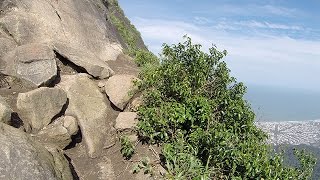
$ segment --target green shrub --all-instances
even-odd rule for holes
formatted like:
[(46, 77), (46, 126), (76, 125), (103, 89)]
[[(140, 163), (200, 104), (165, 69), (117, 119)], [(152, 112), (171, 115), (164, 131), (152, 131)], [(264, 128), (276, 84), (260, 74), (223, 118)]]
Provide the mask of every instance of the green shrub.
[(112, 14), (110, 15), (110, 19), (112, 23), (113, 24), (114, 24), (122, 39), (123, 39), (127, 46), (129, 53), (131, 52), (135, 52), (136, 50), (136, 46), (137, 38), (135, 32), (135, 31), (130, 30), (125, 24), (125, 22), (120, 19), (116, 16)]
[(125, 157), (126, 159), (130, 159), (134, 153), (135, 150), (134, 147), (133, 143), (131, 142), (127, 136), (122, 136), (120, 139), (121, 146), (121, 150), (120, 151), (124, 158)]
[(121, 37), (126, 46), (126, 53), (132, 56), (135, 56), (136, 52), (142, 47), (139, 48), (139, 43), (138, 45), (139, 40), (141, 37), (140, 33), (125, 15), (123, 11), (120, 7), (118, 3), (118, 0), (113, 0), (108, 2), (110, 3), (108, 4), (112, 5), (111, 11), (109, 15), (112, 24), (116, 27), (117, 31)]
[(159, 60), (158, 59), (154, 54), (149, 51), (143, 50), (137, 50), (135, 54), (135, 63), (140, 67), (142, 67), (146, 65), (147, 64), (151, 64), (156, 65), (154, 64), (159, 64)]
[(133, 166), (133, 173), (139, 173), (142, 169), (143, 171), (144, 174), (148, 174), (153, 175), (153, 168), (150, 162), (150, 159), (147, 157), (143, 157), (140, 161)]
[[(169, 174), (166, 178), (173, 179), (300, 179), (310, 178), (315, 161), (313, 157), (306, 152), (298, 152), (301, 166), (297, 167), (284, 166), (282, 155), (272, 153), (271, 148), (265, 144), (267, 135), (254, 125), (254, 113), (247, 102), (243, 99), (246, 89), (243, 83), (238, 83), (235, 78), (230, 76), (230, 71), (222, 59), (227, 55), (227, 51), (219, 52), (216, 47), (209, 48), (209, 53), (201, 52), (201, 45), (191, 43), (191, 39), (187, 37), (185, 42), (170, 46), (164, 44), (160, 64), (140, 63), (145, 65), (140, 75), (141, 81), (137, 84), (143, 93), (144, 103), (139, 109), (139, 120), (138, 127), (140, 136), (149, 143), (158, 143), (163, 145), (162, 151)], [(138, 62), (148, 61), (147, 58)]]

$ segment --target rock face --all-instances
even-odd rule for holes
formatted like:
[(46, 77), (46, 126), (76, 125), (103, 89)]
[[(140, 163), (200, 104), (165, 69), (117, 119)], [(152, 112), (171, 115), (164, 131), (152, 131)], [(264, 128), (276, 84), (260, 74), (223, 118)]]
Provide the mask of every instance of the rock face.
[(132, 75), (128, 75), (122, 74), (124, 75), (115, 75), (109, 78), (105, 85), (105, 91), (109, 98), (112, 103), (117, 107), (122, 110), (124, 109), (131, 98), (131, 95), (130, 97), (129, 93), (133, 93), (135, 89), (134, 90), (134, 85), (133, 81), (138, 79), (134, 76)]
[(59, 147), (59, 148), (63, 149), (71, 143), (71, 136), (76, 134), (78, 131), (78, 126), (77, 121), (74, 117), (70, 116), (66, 116), (55, 120), (53, 123), (47, 126), (40, 131), (35, 135), (35, 139), (42, 143), (48, 144), (52, 144)]
[(108, 108), (106, 97), (101, 93), (97, 85), (91, 80), (90, 80), (86, 74), (80, 74), (76, 75), (69, 75), (61, 77), (61, 81), (57, 86), (61, 88), (66, 92), (69, 99), (69, 104), (65, 114), (76, 117), (80, 126), (83, 139), (87, 147), (87, 151), (89, 156), (93, 158), (98, 156), (103, 148), (107, 136), (110, 129), (109, 122), (107, 122), (107, 118)]
[(25, 128), (28, 132), (31, 128), (34, 133), (38, 131), (50, 123), (54, 117), (61, 111), (64, 105), (67, 101), (67, 97), (66, 93), (62, 90), (58, 88), (52, 88), (42, 87), (35, 90), (25, 93), (19, 93), (17, 100), (17, 106), (18, 112), (24, 123)]
[[(3, 55), (17, 47), (17, 43), (13, 40), (13, 38), (8, 35), (1, 29), (0, 30), (0, 59), (1, 59)], [(1, 65), (0, 67), (2, 67)]]
[(68, 180), (73, 179), (71, 173), (68, 162), (60, 151), (54, 150), (54, 152), (50, 152), (39, 144), (33, 141), (31, 137), (27, 134), (19, 130), (5, 124), (0, 123), (0, 141), (1, 145), (0, 152), (0, 179), (31, 179), (40, 180), (44, 179), (53, 180)]
[(10, 34), (18, 45), (23, 45), (33, 43), (47, 42), (45, 43), (61, 42), (76, 49), (81, 48), (96, 55), (100, 59), (104, 61), (115, 60), (118, 55), (122, 53), (122, 49), (120, 44), (116, 37), (116, 33), (109, 21), (106, 21), (108, 9), (106, 7), (103, 3), (105, 1), (87, 0), (50, 0), (46, 1), (40, 0), (20, 0), (18, 1), (6, 0), (1, 1), (1, 14), (0, 23), (2, 24), (1, 29), (2, 29)]
[(1, 96), (0, 97), (0, 123), (3, 122), (1, 123), (9, 124), (11, 120), (11, 115), (13, 112), (9, 106)]
[(134, 129), (136, 126), (138, 122), (137, 117), (137, 113), (133, 112), (121, 112), (120, 114), (119, 112), (118, 118), (117, 116), (115, 127), (116, 129), (121, 131), (122, 130), (130, 129)]
[(44, 44), (28, 44), (26, 45), (20, 46), (9, 52), (2, 58), (3, 60), (1, 69), (1, 73), (21, 78), (30, 82), (35, 86), (47, 85), (56, 77), (57, 73), (57, 67), (54, 53), (50, 47)]
[[(128, 113), (123, 114), (118, 117), (119, 109), (123, 110), (131, 97), (127, 94), (133, 89), (132, 81), (138, 75), (139, 71), (133, 60), (122, 53), (122, 48), (146, 49), (140, 35), (123, 13), (116, 0), (0, 0), (0, 94), (9, 105), (0, 99), (0, 179), (33, 179), (37, 180), (48, 179), (85, 179), (132, 179), (136, 178), (130, 173), (131, 162), (123, 163), (121, 154), (119, 150), (119, 143), (115, 142), (115, 132), (114, 124), (117, 117), (119, 129), (134, 128), (136, 114)], [(131, 36), (136, 42), (137, 48), (117, 31), (118, 20), (130, 31)], [(137, 141), (137, 136), (132, 135), (132, 141)], [(112, 77), (116, 74), (129, 74)], [(106, 89), (111, 102), (107, 99)], [(6, 124), (21, 128), (16, 129)], [(68, 156), (66, 160), (64, 153)], [(70, 168), (67, 159), (70, 161)], [(100, 80), (99, 88), (97, 85)]]
[(69, 46), (60, 43), (56, 43), (54, 46), (55, 51), (63, 57), (81, 68), (84, 68), (88, 73), (94, 77), (102, 79), (107, 78), (113, 75), (114, 74), (113, 70), (109, 68), (108, 64), (100, 59), (92, 53), (88, 52), (85, 50), (75, 49)]

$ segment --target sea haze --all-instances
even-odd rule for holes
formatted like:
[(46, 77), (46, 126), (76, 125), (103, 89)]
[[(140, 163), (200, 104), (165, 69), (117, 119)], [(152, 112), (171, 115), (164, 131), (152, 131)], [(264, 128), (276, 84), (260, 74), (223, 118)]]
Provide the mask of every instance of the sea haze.
[(245, 97), (251, 105), (256, 115), (256, 121), (296, 121), (313, 120), (320, 119), (320, 92), (313, 91), (307, 90), (284, 88), (271, 87), (265, 86), (249, 85)]

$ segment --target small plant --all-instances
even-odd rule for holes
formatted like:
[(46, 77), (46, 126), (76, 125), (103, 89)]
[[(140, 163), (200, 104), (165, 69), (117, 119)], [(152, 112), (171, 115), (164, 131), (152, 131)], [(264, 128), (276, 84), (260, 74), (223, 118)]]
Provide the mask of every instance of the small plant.
[(138, 163), (133, 166), (133, 173), (139, 173), (142, 169), (143, 171), (144, 174), (148, 174), (152, 175), (153, 173), (153, 168), (150, 162), (150, 159), (147, 157), (145, 157), (141, 159)]
[(127, 159), (130, 159), (134, 153), (135, 149), (134, 150), (134, 146), (133, 144), (127, 136), (124, 136), (120, 138), (121, 147), (121, 151), (120, 149), (122, 155)]

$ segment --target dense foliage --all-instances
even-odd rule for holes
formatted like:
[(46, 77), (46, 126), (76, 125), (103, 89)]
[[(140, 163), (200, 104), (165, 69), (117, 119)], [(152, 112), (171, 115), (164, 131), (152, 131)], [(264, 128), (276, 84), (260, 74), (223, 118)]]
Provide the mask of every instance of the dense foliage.
[(134, 59), (136, 64), (140, 67), (145, 67), (147, 65), (159, 65), (159, 61), (157, 57), (152, 53), (148, 51), (144, 50), (137, 50), (135, 53), (135, 57)]
[(170, 46), (165, 44), (160, 61), (150, 60), (141, 60), (142, 70), (141, 77), (142, 81), (138, 82), (138, 86), (143, 93), (144, 103), (139, 109), (139, 118), (138, 130), (141, 138), (150, 143), (158, 143), (164, 146), (162, 151), (165, 161), (165, 166), (168, 170), (167, 179), (174, 179), (294, 179), (306, 179), (310, 178), (315, 161), (313, 157), (303, 151), (296, 151), (301, 164), (297, 167), (289, 167), (284, 165), (281, 155), (273, 153), (265, 143), (267, 135), (254, 125), (254, 113), (243, 97), (246, 91), (244, 84), (236, 82), (235, 78), (230, 76), (230, 71), (222, 59), (226, 56), (227, 52), (218, 51), (216, 47), (209, 48), (209, 53), (201, 52), (201, 45), (191, 43), (191, 39), (187, 37), (185, 42)]

